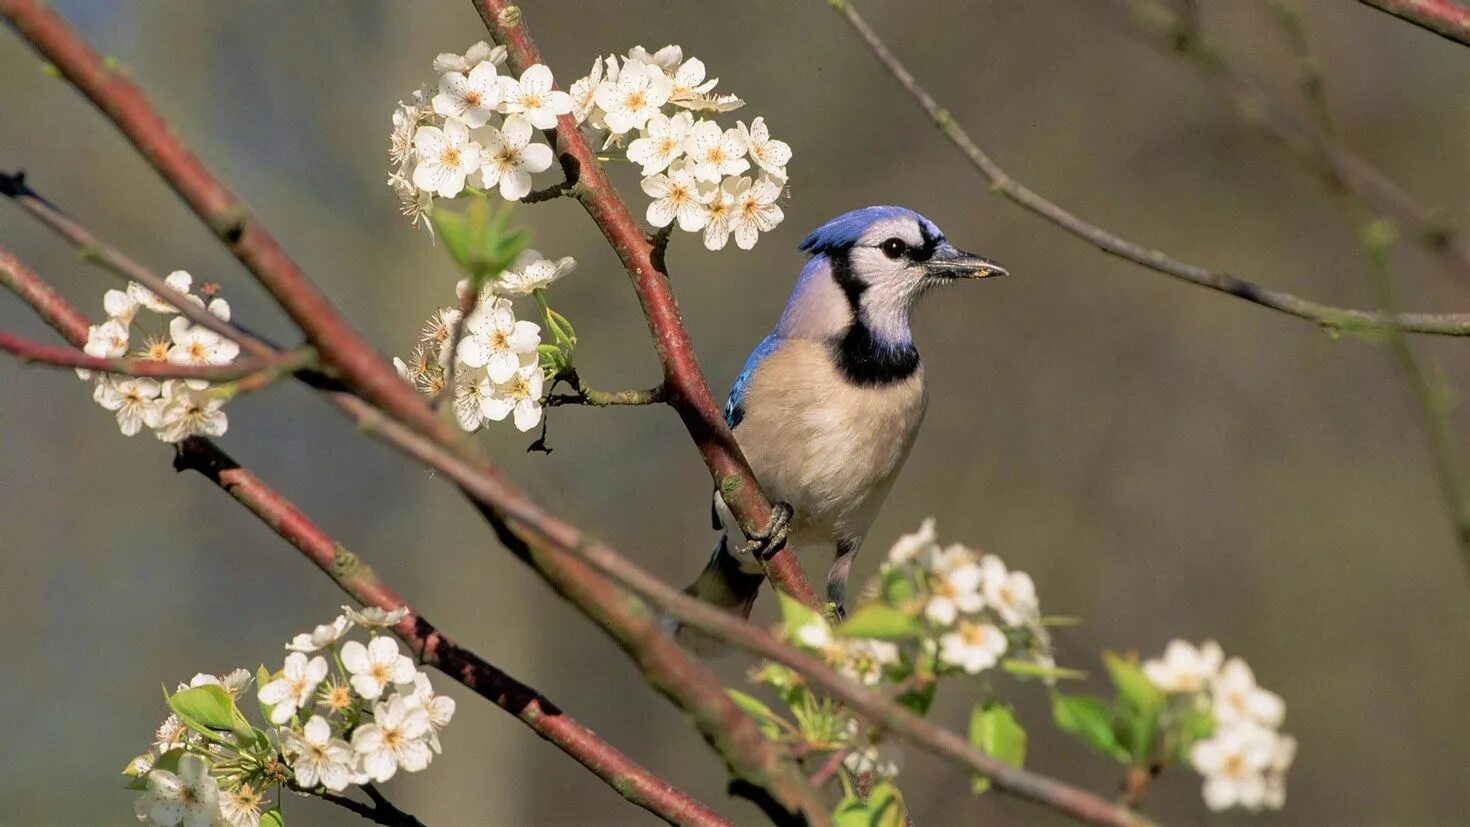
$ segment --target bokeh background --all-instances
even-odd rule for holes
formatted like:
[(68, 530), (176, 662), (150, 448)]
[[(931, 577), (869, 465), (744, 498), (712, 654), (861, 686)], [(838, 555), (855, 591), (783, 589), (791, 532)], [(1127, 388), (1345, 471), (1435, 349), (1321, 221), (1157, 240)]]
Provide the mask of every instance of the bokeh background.
[[(897, 535), (935, 514), (943, 538), (978, 544), (1034, 575), (1046, 610), (1087, 619), (1059, 635), (1063, 663), (1094, 670), (1103, 647), (1157, 653), (1170, 638), (1217, 639), (1288, 700), (1287, 727), (1302, 743), (1283, 813), (1207, 818), (1193, 774), (1172, 771), (1155, 789), (1150, 812), (1171, 823), (1460, 825), (1470, 818), (1470, 587), (1430, 470), (1417, 414), (1389, 350), (1114, 261), (991, 194), (824, 3), (544, 2), (523, 9), (561, 83), (585, 73), (595, 54), (680, 43), (795, 149), (788, 220), (750, 252), (711, 253), (679, 233), (669, 259), (682, 310), (712, 383), (722, 392), (776, 316), (802, 261), (793, 248), (807, 230), (836, 213), (868, 203), (904, 203), (934, 218), (956, 242), (1004, 261), (1015, 277), (951, 290), (919, 310), (917, 335), (933, 387), (928, 423), (857, 567), (861, 579)], [(72, 375), (0, 361), (0, 824), (130, 824), (132, 802), (117, 773), (162, 716), (158, 684), (281, 658), (285, 639), (334, 615), (344, 597), (286, 545), (203, 480), (170, 471), (168, 450), (146, 436), (125, 440)], [(1124, 236), (1326, 302), (1371, 307), (1374, 294), (1349, 221), (1319, 181), (1249, 124), (1190, 66), (1129, 34), (1126, 10), (1091, 0), (863, 3), (864, 11), (963, 125), (1019, 180)], [(466, 48), (484, 32), (467, 3), (62, 1), (55, 4), (104, 52), (120, 58), (197, 151), (258, 213), (341, 308), (384, 352), (407, 352), (421, 318), (451, 298), (455, 274), (441, 250), (401, 220), (384, 176), (391, 105), (431, 78), (434, 54)], [(493, 542), (466, 504), (440, 481), (364, 439), (301, 388), (285, 387), (234, 402), (225, 447), (304, 507), (437, 623), (647, 764), (745, 824), (757, 813), (724, 795), (722, 767), (676, 711), (652, 693), (613, 646)], [(0, 37), (0, 167), (24, 167), (40, 190), (148, 265), (223, 283), (238, 320), (277, 338), (292, 335), (268, 300), (108, 125), (8, 32)], [(530, 438), (500, 426), (483, 437), (491, 454), (542, 501), (680, 584), (700, 566), (709, 545), (706, 471), (667, 409), (552, 410), (550, 456), (524, 453)], [(1462, 229), (1470, 206), (1470, 52), (1350, 2), (1303, 2), (1306, 21), (1345, 140)], [(396, 801), (431, 824), (646, 824), (652, 821), (498, 709), (440, 680), (461, 707), (432, 771), (388, 784)], [(582, 337), (579, 366), (597, 387), (649, 386), (658, 375), (646, 332), (618, 263), (574, 202), (524, 209), (540, 249), (581, 263), (553, 294)], [(1199, 2), (1207, 30), (1243, 68), (1302, 112), (1288, 45), (1262, 2)], [(1038, 824), (1056, 817), (994, 795), (973, 799), (963, 776), (909, 749), (903, 785), (919, 824)], [(12, 207), (0, 206), (0, 239), (93, 314), (110, 282)], [(1050, 728), (1041, 691), (1019, 694), (1035, 768), (1108, 792), (1119, 770)], [(1470, 309), (1468, 282), (1409, 249), (1394, 258), (1406, 304), (1426, 310)], [(1454, 385), (1470, 386), (1464, 341), (1416, 341)], [(325, 804), (290, 801), (292, 823), (356, 824)], [(26, 307), (0, 297), (0, 328), (47, 335)], [(969, 699), (953, 690), (937, 714), (961, 728)], [(747, 664), (736, 658), (718, 665), (735, 682)], [(633, 177), (617, 179), (642, 210)]]

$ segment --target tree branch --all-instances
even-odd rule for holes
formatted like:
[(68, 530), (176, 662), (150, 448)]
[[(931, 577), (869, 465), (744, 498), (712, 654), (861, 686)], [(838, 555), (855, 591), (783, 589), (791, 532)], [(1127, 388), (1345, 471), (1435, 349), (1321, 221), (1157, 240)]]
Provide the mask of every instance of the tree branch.
[(1193, 265), (1115, 235), (1080, 218), (1014, 180), (980, 148), (886, 46), (883, 41), (847, 0), (829, 0), (884, 66), (916, 100), (946, 137), (957, 147), (989, 183), (991, 189), (1104, 252), (1195, 285), (1211, 289), (1333, 329), (1352, 330), (1379, 330), (1393, 327), (1405, 332), (1459, 336), (1470, 335), (1470, 314), (1384, 313), (1324, 305), (1222, 272)]
[(59, 367), (77, 368), (113, 374), (160, 379), (197, 379), (217, 383), (231, 382), (260, 374), (269, 374), (273, 379), (306, 368), (315, 363), (315, 352), (309, 347), (284, 352), (267, 359), (253, 359), (225, 365), (184, 365), (140, 359), (92, 357), (73, 348), (48, 345), (0, 331), (0, 350), (14, 354), (20, 361)]
[[(772, 508), (723, 418), (722, 409), (711, 392), (681, 318), (661, 255), (615, 190), (593, 150), (570, 115), (562, 115), (552, 138), (572, 193), (588, 212), (621, 260), (639, 300), (665, 372), (664, 384), (668, 403), (675, 408), (708, 467), (714, 483), (747, 538), (763, 537), (772, 527)], [(504, 0), (474, 0), (474, 5), (496, 42), (507, 47), (509, 66), (518, 74), (531, 65), (544, 62), (526, 25), (522, 8)], [(816, 609), (822, 606), (791, 551), (781, 548), (768, 555), (767, 574), (777, 587)]]
[(1449, 0), (1359, 0), (1364, 4), (1463, 45), (1470, 45), (1470, 9)]
[[(386, 827), (426, 827), (423, 822), (394, 805), (371, 784), (365, 784), (362, 788), (372, 800), (372, 805), (365, 804), (343, 795), (327, 792), (311, 792), (310, 794), (348, 810), (368, 820)], [(292, 783), (291, 788), (300, 790)]]

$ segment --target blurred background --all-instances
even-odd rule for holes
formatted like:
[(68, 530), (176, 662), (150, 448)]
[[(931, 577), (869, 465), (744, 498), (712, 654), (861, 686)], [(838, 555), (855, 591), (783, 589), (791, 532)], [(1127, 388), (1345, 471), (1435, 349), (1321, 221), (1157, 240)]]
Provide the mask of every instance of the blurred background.
[[(585, 74), (595, 55), (678, 42), (795, 150), (786, 222), (751, 251), (706, 252), (693, 236), (677, 233), (668, 259), (683, 313), (711, 382), (721, 395), (774, 320), (803, 261), (793, 247), (812, 226), (857, 205), (900, 202), (931, 216), (956, 243), (1003, 261), (1015, 277), (953, 289), (920, 309), (916, 325), (933, 392), (927, 424), (856, 568), (863, 580), (894, 538), (934, 514), (943, 540), (976, 544), (1035, 576), (1045, 611), (1086, 618), (1058, 635), (1062, 664), (1096, 671), (1101, 648), (1158, 653), (1170, 638), (1216, 639), (1288, 701), (1287, 729), (1301, 741), (1283, 813), (1207, 818), (1191, 771), (1170, 771), (1154, 790), (1149, 812), (1170, 823), (1461, 825), (1470, 817), (1470, 588), (1429, 464), (1417, 410), (1388, 349), (1115, 261), (991, 194), (825, 3), (544, 2), (523, 10), (561, 84)], [(0, 824), (127, 824), (133, 816), (118, 770), (147, 745), (163, 712), (158, 686), (241, 665), (279, 664), (284, 640), (334, 616), (345, 597), (289, 547), (202, 479), (173, 473), (168, 450), (146, 435), (127, 440), (72, 375), (0, 359), (0, 752)], [(902, 59), (1012, 175), (1075, 212), (1131, 239), (1328, 303), (1373, 307), (1373, 286), (1342, 208), (1290, 154), (1250, 125), (1193, 66), (1133, 35), (1125, 7), (1079, 0), (951, 2), (861, 4)], [(484, 34), (468, 3), (59, 1), (55, 5), (104, 53), (118, 57), (205, 161), (249, 203), (344, 312), (385, 353), (407, 353), (423, 316), (451, 300), (455, 273), (444, 254), (397, 215), (385, 154), (392, 104), (432, 79), (435, 53), (463, 50)], [(622, 654), (495, 543), (471, 510), (442, 482), (367, 440), (300, 387), (287, 386), (232, 402), (224, 447), (295, 501), (450, 634), (547, 695), (636, 758), (744, 824), (757, 812), (725, 796), (723, 767), (676, 710), (646, 688)], [(281, 339), (292, 331), (249, 277), (103, 120), (8, 31), (0, 37), (0, 168), (25, 168), (36, 188), (147, 265), (222, 283), (239, 322)], [(1323, 1), (1300, 4), (1344, 140), (1461, 230), (1470, 216), (1470, 51), (1355, 4)], [(490, 453), (541, 501), (680, 585), (700, 567), (709, 547), (707, 473), (668, 409), (551, 410), (551, 456), (524, 453), (531, 438), (502, 425), (483, 435)], [(430, 824), (649, 824), (652, 820), (491, 704), (438, 679), (461, 706), (432, 770), (389, 783), (389, 796)], [(552, 297), (578, 327), (582, 376), (598, 388), (648, 387), (659, 375), (645, 327), (618, 262), (573, 201), (526, 207), (540, 251), (580, 262)], [(1304, 115), (1289, 45), (1263, 2), (1202, 1), (1204, 30), (1246, 71)], [(910, 749), (902, 785), (919, 824), (1039, 824), (1058, 818), (993, 794), (971, 798), (966, 777)], [(93, 316), (112, 282), (11, 206), (0, 205), (0, 239)], [(1119, 768), (1051, 729), (1041, 689), (1017, 694), (1035, 768), (1107, 793), (1117, 788)], [(1406, 307), (1470, 311), (1470, 283), (1413, 249), (1394, 256)], [(1416, 339), (1454, 385), (1470, 387), (1470, 342)], [(50, 336), (26, 306), (0, 296), (0, 329)], [(360, 823), (319, 802), (289, 801), (291, 823)], [(971, 699), (951, 689), (936, 715), (960, 729)], [(730, 657), (717, 667), (736, 683), (749, 663)], [(642, 213), (631, 169), (616, 179)]]

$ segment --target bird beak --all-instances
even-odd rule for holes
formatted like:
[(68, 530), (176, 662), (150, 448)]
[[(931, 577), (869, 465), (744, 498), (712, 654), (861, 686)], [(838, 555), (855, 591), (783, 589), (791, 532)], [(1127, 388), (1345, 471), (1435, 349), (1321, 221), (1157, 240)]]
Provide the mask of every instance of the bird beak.
[(926, 264), (931, 274), (940, 277), (957, 279), (961, 278), (976, 279), (1007, 275), (1008, 271), (997, 263), (987, 258), (960, 250), (946, 244), (940, 247)]

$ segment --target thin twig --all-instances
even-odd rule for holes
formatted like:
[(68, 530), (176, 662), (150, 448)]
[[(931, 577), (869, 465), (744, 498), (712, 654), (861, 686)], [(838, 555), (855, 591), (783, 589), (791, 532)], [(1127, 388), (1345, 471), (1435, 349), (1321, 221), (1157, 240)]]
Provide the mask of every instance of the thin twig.
[(1463, 45), (1470, 45), (1470, 9), (1449, 0), (1360, 0), (1360, 2)]
[(1105, 252), (1195, 285), (1221, 292), (1337, 330), (1376, 330), (1395, 327), (1406, 332), (1461, 336), (1470, 334), (1470, 314), (1390, 314), (1325, 305), (1217, 271), (1184, 262), (1115, 235), (1080, 218), (1015, 181), (972, 140), (969, 135), (897, 59), (873, 29), (846, 0), (829, 1), (866, 43), (872, 53), (914, 98), (934, 122), (989, 183), (991, 189)]
[(577, 370), (573, 367), (568, 369), (555, 379), (560, 382), (564, 382), (573, 389), (573, 394), (557, 394), (553, 392), (557, 382), (552, 383), (543, 404), (549, 407), (569, 405), (579, 405), (595, 407), (634, 406), (657, 404), (666, 401), (666, 392), (663, 384), (644, 390), (603, 391), (590, 388), (583, 383)]
[(273, 379), (310, 366), (316, 361), (312, 348), (299, 348), (265, 359), (254, 359), (220, 365), (181, 365), (168, 362), (126, 358), (93, 357), (70, 347), (55, 346), (33, 341), (0, 331), (0, 350), (14, 354), (22, 362), (88, 370), (111, 374), (160, 379), (194, 379), (217, 383), (230, 382), (269, 372)]
[[(310, 794), (348, 810), (368, 820), (386, 827), (427, 827), (419, 819), (395, 806), (371, 784), (366, 784), (361, 787), (373, 801), (371, 805), (359, 802), (346, 796), (324, 791), (320, 792), (311, 791)], [(293, 789), (299, 789), (292, 785)]]

